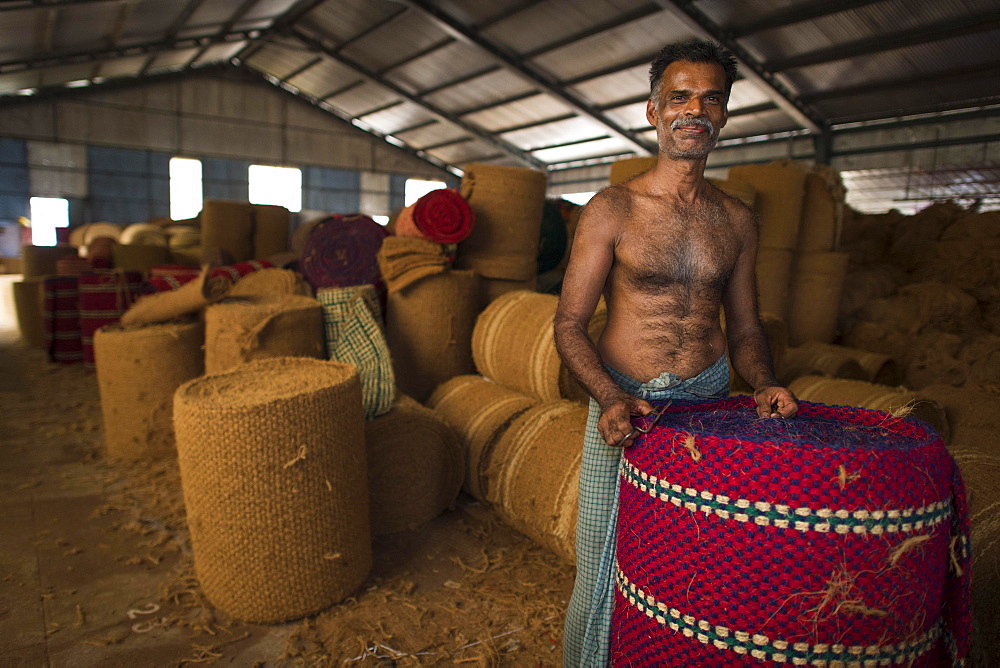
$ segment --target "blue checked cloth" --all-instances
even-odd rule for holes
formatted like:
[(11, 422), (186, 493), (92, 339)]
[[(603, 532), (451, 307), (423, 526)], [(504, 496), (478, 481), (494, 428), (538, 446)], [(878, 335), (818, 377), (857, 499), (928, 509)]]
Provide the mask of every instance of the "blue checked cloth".
[[(597, 428), (601, 411), (596, 401), (591, 399), (583, 449), (580, 478), (578, 519), (576, 537), (576, 579), (565, 622), (563, 646), (563, 668), (596, 668), (608, 665), (614, 581), (612, 568), (615, 560), (616, 522), (618, 507), (618, 475), (622, 449), (605, 444)], [(629, 394), (649, 401), (714, 399), (727, 396), (729, 389), (729, 371), (727, 358), (724, 354), (718, 361), (693, 378), (682, 380), (672, 373), (666, 372), (648, 382), (642, 383), (606, 366), (612, 379)]]

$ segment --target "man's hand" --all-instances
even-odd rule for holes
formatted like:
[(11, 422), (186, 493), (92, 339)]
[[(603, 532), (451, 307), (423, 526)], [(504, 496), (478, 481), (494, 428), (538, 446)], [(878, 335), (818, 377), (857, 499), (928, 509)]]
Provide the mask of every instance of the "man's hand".
[(797, 412), (797, 403), (790, 391), (783, 387), (777, 386), (766, 386), (756, 390), (753, 395), (757, 405), (758, 416), (762, 418), (792, 418)]
[(602, 412), (598, 422), (598, 430), (608, 445), (616, 447), (629, 447), (638, 434), (633, 428), (631, 421), (631, 415), (647, 415), (652, 412), (653, 408), (647, 401), (632, 396), (623, 392), (606, 403), (602, 403)]

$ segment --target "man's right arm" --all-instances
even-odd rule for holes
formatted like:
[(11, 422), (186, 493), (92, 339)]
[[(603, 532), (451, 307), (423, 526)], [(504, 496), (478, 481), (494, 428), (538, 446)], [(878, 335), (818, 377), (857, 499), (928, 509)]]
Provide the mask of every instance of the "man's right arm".
[(631, 413), (647, 414), (653, 409), (647, 402), (628, 395), (611, 378), (605, 369), (599, 353), (588, 335), (588, 325), (603, 291), (614, 260), (614, 249), (621, 223), (605, 192), (594, 197), (584, 210), (578, 224), (554, 322), (555, 343), (564, 363), (572, 375), (589, 391), (603, 410), (597, 427), (608, 445), (631, 445), (628, 435), (632, 432)]

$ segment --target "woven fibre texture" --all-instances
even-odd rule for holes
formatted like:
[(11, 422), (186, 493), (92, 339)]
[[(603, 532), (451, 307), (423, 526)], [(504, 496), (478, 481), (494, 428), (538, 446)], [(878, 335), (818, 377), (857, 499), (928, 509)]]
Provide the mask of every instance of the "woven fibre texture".
[[(523, 168), (472, 163), (465, 166), (460, 192), (475, 213), (475, 224), (467, 238), (460, 243), (457, 262), (460, 269), (476, 269), (484, 276), (526, 281), (534, 272), (534, 264), (537, 257), (539, 233), (545, 197), (546, 177), (544, 173)], [(505, 256), (521, 257), (531, 261), (530, 271), (527, 275), (517, 270), (518, 265), (511, 264), (508, 273), (487, 273), (481, 264), (477, 266), (477, 257), (493, 258)]]
[(221, 200), (205, 199), (200, 215), (202, 248), (208, 250), (223, 249), (235, 263), (254, 258), (253, 237), (253, 217), (254, 207), (250, 203)]
[(474, 272), (455, 270), (428, 276), (402, 291), (389, 291), (386, 313), (386, 340), (391, 352), (396, 382), (400, 391), (423, 403), (438, 385), (453, 377), (471, 373), (474, 368), (472, 357), (472, 335), (478, 313), (478, 277)]
[(488, 278), (477, 271), (480, 275), (479, 304), (480, 310), (484, 310), (487, 306), (500, 297), (511, 292), (522, 291), (534, 291), (537, 286), (537, 278), (533, 276), (529, 279), (523, 281)]
[(657, 163), (657, 157), (635, 157), (616, 161), (611, 163), (609, 181), (611, 185), (617, 185), (651, 169), (655, 167)]
[(235, 282), (229, 292), (227, 296), (246, 298), (256, 301), (279, 300), (289, 296), (312, 296), (311, 287), (295, 272), (290, 270), (271, 267), (247, 274)]
[(252, 257), (266, 257), (289, 250), (289, 237), (290, 213), (285, 207), (273, 205), (266, 205), (254, 204), (253, 209), (253, 235), (252, 239), (253, 251)]
[[(436, 517), (453, 505), (461, 488), (464, 475), (464, 457), (458, 436), (437, 412), (421, 405), (408, 396), (399, 394), (389, 412), (365, 423), (365, 430), (370, 498), (370, 516), (373, 535), (381, 535), (418, 527)], [(400, 493), (401, 487), (406, 489), (405, 495)]]
[(523, 394), (476, 375), (466, 375), (455, 377), (439, 386), (433, 393), (427, 403), (429, 407), (437, 411), (459, 436), (465, 463), (463, 489), (475, 498), (483, 502), (487, 501), (485, 466), (491, 451), (500, 437), (516, 417), (538, 403), (537, 399)]
[(950, 428), (949, 444), (975, 449), (985, 453), (1000, 457), (1000, 393), (983, 388), (969, 387), (958, 388), (943, 384), (925, 386), (920, 391), (920, 396), (936, 402), (944, 408)]
[(890, 413), (909, 410), (909, 414), (930, 424), (946, 443), (950, 440), (950, 429), (947, 413), (939, 403), (921, 393), (915, 393), (900, 387), (891, 387), (854, 380), (828, 378), (817, 376), (807, 376), (794, 380), (788, 388), (798, 397), (810, 401), (864, 408)]
[(323, 320), (327, 353), (330, 359), (354, 365), (358, 369), (362, 389), (365, 418), (370, 419), (390, 411), (395, 396), (396, 388), (391, 355), (382, 326), (382, 315), (374, 286), (369, 285), (343, 288), (324, 288), (317, 291), (317, 298), (323, 307)]
[(326, 355), (323, 333), (323, 307), (315, 298), (290, 294), (278, 300), (259, 303), (224, 303), (211, 305), (205, 311), (205, 370), (210, 374), (222, 372), (250, 361), (275, 357), (304, 357), (323, 359)]
[(164, 322), (198, 312), (210, 304), (224, 297), (232, 285), (232, 279), (227, 276), (212, 276), (207, 272), (202, 272), (195, 278), (182, 283), (171, 277), (158, 277), (146, 282), (156, 286), (156, 291), (144, 296), (133, 304), (121, 317), (121, 323), (127, 327), (139, 326)]
[(612, 664), (741, 666), (760, 661), (806, 665), (859, 665), (862, 658), (921, 666), (950, 665), (968, 652), (970, 634), (968, 516), (960, 474), (940, 438), (918, 419), (888, 417), (876, 411), (801, 402), (795, 420), (759, 420), (749, 396), (701, 403), (674, 401), (651, 433), (624, 452), (620, 478), (615, 602), (611, 640)]
[(314, 288), (339, 287), (376, 284), (381, 282), (376, 256), (383, 241), (388, 235), (387, 230), (369, 217), (361, 214), (330, 216), (312, 228), (302, 250), (299, 268)]
[(51, 277), (44, 280), (43, 321), (46, 348), (49, 361), (63, 363), (74, 363), (83, 361), (82, 340), (80, 330), (78, 302), (78, 277)]
[(849, 255), (845, 253), (821, 252), (799, 252), (796, 256), (796, 263), (792, 284), (789, 307), (789, 344), (800, 345), (808, 341), (831, 343), (836, 336), (838, 312), (848, 265)]
[(45, 344), (45, 329), (43, 321), (44, 295), (44, 279), (34, 278), (12, 283), (13, 298), (20, 337), (23, 342), (31, 347), (44, 348)]
[(137, 244), (126, 245), (118, 243), (112, 248), (112, 264), (115, 269), (126, 271), (134, 271), (146, 273), (151, 266), (166, 264), (171, 261), (171, 255), (168, 247), (161, 245)]
[(818, 375), (868, 381), (868, 375), (855, 357), (843, 351), (842, 347), (816, 342), (808, 342), (800, 346), (788, 348), (779, 375), (779, 381), (785, 385), (802, 376), (809, 375)]
[(99, 328), (109, 325), (117, 324), (126, 310), (139, 298), (142, 284), (142, 275), (138, 272), (111, 272), (81, 275), (78, 279), (80, 328), (84, 363), (87, 368), (95, 369), (94, 335)]
[(485, 463), (485, 475), (489, 501), (515, 528), (571, 563), (575, 563), (575, 546), (580, 468), (582, 453), (581, 445), (586, 425), (588, 409), (576, 402), (559, 400), (532, 407), (513, 420), (510, 426), (500, 437)]
[(173, 396), (179, 385), (201, 375), (204, 370), (203, 354), (204, 328), (200, 322), (164, 324), (126, 330), (116, 326), (108, 326), (98, 330), (94, 337), (95, 362), (103, 422), (105, 451), (110, 458), (136, 461), (173, 455), (175, 448), (173, 420)]
[(47, 246), (23, 245), (21, 249), (22, 267), (22, 274), (25, 279), (42, 278), (56, 275), (56, 261), (61, 258), (77, 256), (77, 247), (67, 245)]
[(442, 245), (421, 238), (401, 236), (389, 236), (383, 242), (376, 256), (382, 278), (390, 292), (404, 290), (421, 279), (446, 271), (450, 263)]
[(395, 233), (402, 236), (417, 236), (436, 243), (444, 244), (459, 243), (469, 236), (475, 224), (475, 215), (470, 205), (456, 189), (439, 189), (428, 193), (419, 198), (416, 203), (396, 219)]
[(209, 601), (239, 619), (262, 623), (281, 622), (317, 612), (350, 596), (364, 580), (372, 566), (367, 474), (360, 386), (355, 368), (340, 363), (300, 358), (271, 358), (242, 366), (231, 372), (195, 379), (179, 387), (175, 396), (174, 417), (182, 485), (193, 550), (196, 575)]
[(759, 242), (761, 247), (778, 248), (793, 250), (797, 248), (803, 201), (805, 196), (805, 181), (806, 173), (796, 168), (773, 165), (740, 165), (731, 167), (728, 173), (728, 180), (748, 183), (756, 189), (755, 208), (759, 216)]

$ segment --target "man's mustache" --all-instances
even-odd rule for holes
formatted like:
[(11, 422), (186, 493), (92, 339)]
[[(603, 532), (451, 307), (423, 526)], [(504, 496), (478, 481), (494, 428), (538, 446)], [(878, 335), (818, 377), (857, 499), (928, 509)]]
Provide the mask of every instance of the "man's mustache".
[(689, 117), (685, 118), (676, 118), (670, 125), (671, 130), (689, 127), (700, 127), (705, 129), (710, 133), (714, 131), (714, 126), (710, 120), (702, 117)]

